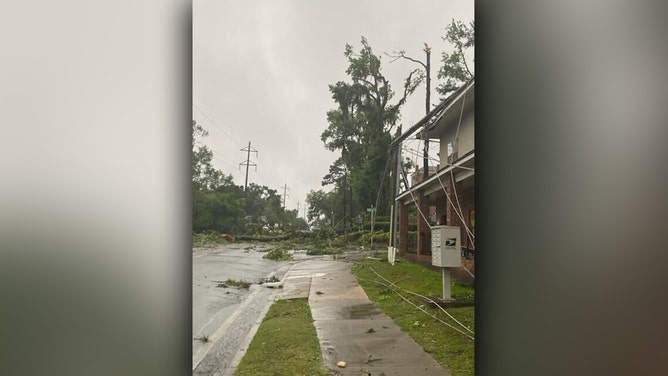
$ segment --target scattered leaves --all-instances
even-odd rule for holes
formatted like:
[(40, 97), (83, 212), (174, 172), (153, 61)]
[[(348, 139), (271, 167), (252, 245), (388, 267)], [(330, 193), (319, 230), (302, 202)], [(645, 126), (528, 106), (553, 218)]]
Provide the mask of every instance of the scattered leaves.
[(208, 343), (209, 341), (209, 337), (205, 335), (200, 335), (202, 336), (196, 337), (194, 339), (199, 341), (203, 343)]

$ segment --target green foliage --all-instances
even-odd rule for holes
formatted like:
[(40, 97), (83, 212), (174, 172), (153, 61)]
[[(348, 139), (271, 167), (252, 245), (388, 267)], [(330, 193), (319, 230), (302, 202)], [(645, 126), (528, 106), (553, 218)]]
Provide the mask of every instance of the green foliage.
[(315, 238), (318, 239), (332, 239), (336, 237), (337, 236), (337, 232), (331, 227), (327, 226), (315, 231)]
[(198, 191), (193, 191), (193, 231), (197, 232), (214, 231), (222, 231), (232, 233), (240, 233), (243, 229), (243, 225), (244, 213), (241, 200), (233, 194), (229, 194), (217, 192)]
[(390, 233), (385, 231), (374, 231), (373, 234), (367, 231), (361, 238), (361, 245), (368, 247), (371, 245), (371, 240), (373, 237), (373, 249), (381, 249), (387, 247), (389, 243), (390, 239)]
[(265, 226), (274, 230), (274, 224), (279, 224), (280, 231), (291, 230), (303, 230), (307, 228), (307, 224), (304, 219), (298, 218), (296, 210), (285, 210), (282, 206), (281, 198), (276, 191), (267, 187), (251, 183), (245, 193), (241, 187), (235, 185), (231, 175), (226, 175), (212, 166), (213, 152), (197, 140), (198, 137), (205, 137), (209, 134), (204, 128), (192, 120), (192, 184), (193, 200), (192, 213), (193, 231), (197, 233), (211, 231), (234, 234), (252, 233), (262, 233)]
[(475, 29), (474, 20), (467, 25), (460, 21), (455, 21), (454, 18), (446, 28), (446, 36), (441, 39), (447, 42), (454, 48), (454, 52), (442, 54), (442, 65), (438, 72), (438, 79), (445, 79), (445, 82), (437, 87), (437, 91), (445, 97), (450, 93), (456, 90), (473, 77), (473, 74), (467, 61), (466, 55), (469, 49), (473, 49), (475, 44)]
[(308, 206), (307, 218), (310, 223), (317, 227), (320, 227), (328, 225), (333, 225), (332, 220), (333, 215), (338, 216), (340, 212), (337, 207), (336, 202), (338, 202), (338, 191), (336, 190), (330, 192), (326, 192), (322, 190), (311, 190), (307, 195), (306, 201)]
[(278, 248), (270, 251), (266, 253), (263, 257), (264, 259), (268, 259), (276, 261), (289, 261), (293, 260), (293, 255), (289, 252), (284, 249), (280, 248)]
[(389, 244), (390, 238), (390, 233), (388, 232), (379, 232), (373, 234), (373, 238), (374, 244), (381, 244), (385, 245)]
[(277, 241), (272, 243), (277, 249), (286, 250), (306, 250), (308, 255), (314, 255), (339, 254), (347, 250), (356, 250), (362, 247), (368, 249), (371, 245), (371, 239), (373, 236), (373, 249), (385, 249), (389, 243), (390, 233), (381, 231), (374, 232), (373, 235), (367, 230), (358, 231), (350, 233), (339, 234), (330, 227), (326, 227), (306, 235), (292, 238), (288, 240)]
[(281, 197), (276, 190), (263, 186), (258, 185), (254, 183), (250, 183), (244, 193), (245, 210), (247, 215), (257, 219), (263, 224), (283, 223), (284, 211), (282, 207), (282, 201)]
[(255, 335), (235, 373), (238, 376), (311, 375), (329, 375), (328, 371), (323, 367), (320, 347), (307, 299), (281, 300), (272, 305)]
[(200, 145), (196, 147), (197, 142), (196, 137), (205, 137), (209, 134), (204, 128), (193, 120), (192, 125), (192, 185), (193, 191), (198, 190), (208, 190), (212, 191), (222, 186), (226, 186), (232, 184), (232, 177), (224, 175), (220, 170), (216, 170), (212, 165), (213, 153), (206, 145)]
[[(390, 231), (390, 222), (386, 221), (374, 221), (374, 227), (373, 225), (374, 232), (377, 231)], [(370, 224), (366, 226), (370, 228)]]
[(315, 248), (307, 250), (307, 255), (332, 255), (339, 254), (343, 252), (341, 248), (333, 247), (313, 247)]
[(198, 247), (202, 248), (207, 247), (211, 247), (215, 246), (219, 244), (224, 244), (228, 241), (220, 237), (220, 234), (214, 231), (208, 231), (210, 232), (198, 233), (193, 233), (192, 239), (192, 243), (193, 247)]
[(346, 234), (342, 235), (342, 238), (349, 244), (356, 244), (360, 242), (366, 232), (366, 231), (362, 230), (360, 231), (353, 232)]
[(230, 286), (243, 289), (249, 289), (252, 283), (245, 281), (241, 280), (227, 279), (227, 280), (223, 282), (219, 282), (216, 287), (226, 288)]
[[(334, 184), (336, 204), (330, 204), (326, 213), (313, 212), (313, 217), (333, 214), (342, 219), (343, 228), (350, 230), (353, 226), (353, 219), (364, 209), (379, 202), (387, 202), (390, 197), (389, 187), (390, 179), (383, 181), (382, 177), (388, 160), (387, 148), (391, 140), (391, 133), (399, 118), (400, 110), (409, 95), (413, 93), (421, 78), (413, 77), (413, 73), (407, 78), (401, 98), (396, 101), (392, 101), (395, 94), (389, 82), (381, 72), (381, 58), (374, 54), (366, 38), (361, 37), (362, 46), (356, 54), (351, 44), (346, 44), (344, 55), (348, 60), (349, 65), (346, 71), (350, 78), (350, 82), (338, 82), (328, 87), (338, 107), (327, 112), (328, 127), (320, 137), (327, 149), (340, 152), (342, 156), (330, 166), (330, 170), (323, 180), (323, 185)], [(379, 207), (379, 215), (388, 210), (385, 204)], [(330, 225), (337, 225), (331, 220)]]
[(311, 244), (307, 249), (307, 255), (314, 255), (338, 254), (343, 252), (344, 249), (350, 247), (349, 242), (346, 240), (345, 235), (339, 235), (333, 228), (328, 226), (329, 227), (324, 227), (316, 231), (314, 231)]

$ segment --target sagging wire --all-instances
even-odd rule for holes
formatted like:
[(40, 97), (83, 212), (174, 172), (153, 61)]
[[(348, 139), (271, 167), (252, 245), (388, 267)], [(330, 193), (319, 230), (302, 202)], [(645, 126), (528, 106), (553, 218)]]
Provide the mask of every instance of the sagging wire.
[[(432, 318), (449, 327), (459, 333), (471, 339), (471, 340), (475, 340), (475, 338), (467, 333), (448, 323), (442, 320), (436, 316), (428, 312), (421, 307), (412, 302), (397, 291), (393, 290), (397, 295), (405, 301)], [(371, 281), (376, 283), (391, 289), (391, 286), (378, 281)]]
[[(463, 214), (458, 211), (457, 208), (452, 201), (445, 188), (441, 180), (439, 175), (437, 177), (443, 189), (446, 194), (446, 197), (452, 206), (455, 212), (459, 218), (462, 222), (468, 234), (471, 236), (473, 235), (468, 227), (465, 223), (465, 221), (463, 218)], [(417, 209), (421, 216), (428, 225), (429, 221), (420, 208), (418, 204), (415, 196), (413, 193), (413, 189), (409, 188), (407, 190), (411, 196), (412, 199), (415, 204)], [(402, 165), (402, 172), (405, 178), (407, 177)], [(474, 243), (472, 239), (470, 239), (472, 243)]]
[[(241, 147), (243, 147), (243, 145), (242, 145), (228, 133), (221, 128), (217, 123), (210, 118), (204, 110), (200, 108), (197, 104), (193, 103), (193, 105), (203, 116), (221, 132), (237, 145)], [(198, 97), (198, 99), (208, 107), (216, 116), (217, 117), (222, 120), (217, 114), (215, 111), (211, 110), (211, 109), (202, 99)]]
[[(468, 238), (475, 249), (474, 235), (464, 220), (463, 213), (457, 194), (457, 190), (454, 179), (454, 168), (458, 168), (473, 171), (476, 169), (457, 165), (450, 163), (446, 163), (446, 166), (450, 167), (451, 182), (455, 198), (457, 205), (455, 206), (438, 174), (437, 177), (439, 182), (447, 198), (464, 227)], [(429, 224), (429, 222), (420, 208), (413, 193), (413, 189), (406, 187), (412, 198), (418, 211), (427, 224)], [(461, 127), (461, 123), (463, 115), (463, 111), (465, 106), (466, 97), (464, 96), (462, 100), (462, 104), (457, 129), (455, 135), (455, 139), (458, 139), (458, 135)], [(413, 149), (405, 146), (401, 147), (407, 151), (410, 152), (411, 156), (415, 155), (416, 160), (419, 159), (419, 150), (422, 140), (420, 137), (418, 144), (417, 149)], [(461, 266), (471, 277), (475, 278), (474, 274), (463, 265)], [(430, 153), (427, 153), (427, 157), (432, 160), (440, 162), (440, 158), (438, 159), (434, 158)], [(402, 173), (406, 182), (408, 180), (402, 165)], [(419, 165), (414, 160), (415, 165)], [(436, 121), (437, 123), (440, 119), (440, 117)]]
[(379, 277), (390, 284), (406, 292), (419, 297), (435, 305), (449, 317), (463, 328), (472, 334), (475, 334), (472, 330), (460, 322), (456, 319), (437, 303), (432, 299), (420, 294), (415, 293), (401, 287), (390, 281), (381, 275), (372, 267), (370, 267), (373, 272)]
[[(407, 190), (411, 196), (413, 202), (416, 206), (417, 211), (430, 228), (429, 221), (423, 213), (413, 193), (413, 189), (409, 188)], [(461, 214), (456, 212), (457, 210), (447, 194), (446, 190), (446, 196), (455, 210), (453, 210), (457, 213), (468, 232), (470, 232), (463, 219)], [(468, 274), (475, 278), (475, 275), (470, 271), (463, 265), (460, 267), (467, 271)], [(402, 165), (401, 170), (405, 180), (406, 179), (406, 175), (405, 171)], [(440, 175), (438, 179), (442, 186), (445, 191), (445, 188), (440, 180)], [(473, 244), (475, 242), (471, 241)]]
[[(456, 192), (456, 188), (453, 180), (453, 189), (456, 198), (457, 206), (455, 206), (448, 194), (441, 180), (439, 175), (437, 177), (447, 197), (455, 212), (461, 221), (465, 228), (470, 241), (474, 245), (474, 238), (473, 234), (468, 227), (463, 217), (463, 211), (459, 202)], [(413, 197), (414, 202), (416, 197)], [(451, 175), (453, 175), (451, 168)], [(412, 194), (411, 192), (411, 196), (413, 196)]]
[[(421, 216), (425, 222), (429, 227), (429, 221), (425, 215), (423, 213), (413, 193), (413, 189), (408, 187), (407, 186), (407, 190), (411, 196), (415, 205), (416, 205), (416, 208)], [(407, 179), (406, 173), (402, 165), (401, 167), (401, 171), (404, 177), (404, 179)]]
[[(403, 146), (402, 149), (412, 155), (416, 156), (416, 159), (420, 158), (419, 157), (419, 150), (407, 147), (408, 146)], [(428, 154), (428, 158), (430, 161), (439, 162), (440, 164), (440, 160), (434, 157), (430, 154)]]
[[(214, 155), (214, 158), (223, 163), (227, 163), (228, 165), (232, 167), (236, 167), (237, 163), (231, 159), (223, 155), (216, 150), (212, 148), (208, 145), (198, 140), (194, 140), (194, 144), (199, 146), (208, 148)], [(225, 160), (217, 158), (218, 157), (220, 157), (225, 159)]]
[[(467, 337), (472, 340), (475, 340), (475, 338), (469, 334), (465, 332), (453, 325), (449, 323), (444, 321), (438, 317), (431, 313), (425, 310), (408, 299), (400, 293), (395, 289), (392, 289), (393, 286), (377, 281), (372, 281), (373, 282), (388, 288), (398, 295), (400, 298), (427, 315), (439, 322), (449, 327), (455, 331)], [(363, 278), (357, 278), (363, 280)]]
[[(456, 188), (453, 181), (452, 187), (455, 193), (455, 197), (457, 201), (458, 210), (453, 203), (452, 200), (439, 176), (437, 174), (437, 178), (444, 192), (446, 197), (450, 203), (465, 229), (468, 238), (475, 250), (475, 236), (467, 225), (463, 217), (463, 213), (456, 194)], [(473, 278), (475, 278), (475, 275), (463, 265), (460, 266)]]
[[(419, 156), (420, 150), (418, 149), (410, 148), (406, 146), (402, 146), (403, 150), (410, 153), (412, 157), (413, 156), (417, 156), (414, 158), (418, 159), (420, 158), (420, 154)], [(444, 167), (448, 167), (461, 169), (471, 171), (475, 171), (475, 169), (474, 168), (457, 165), (447, 162), (444, 165)], [(435, 157), (430, 153), (428, 153), (428, 156), (429, 160), (436, 162), (441, 163), (441, 160), (439, 158)], [(415, 163), (417, 162), (412, 162)]]
[(457, 190), (455, 185), (454, 176), (451, 169), (451, 182), (453, 189), (453, 190), (455, 197), (455, 202), (456, 202), (459, 209), (459, 213), (460, 217), (468, 235), (469, 235), (469, 239), (474, 246), (475, 248), (474, 241), (474, 235), (467, 225), (465, 221), (463, 219), (463, 210), (461, 207), (460, 202), (457, 195)]
[[(377, 208), (384, 180), (389, 170), (390, 163), (390, 159), (389, 157), (386, 161), (386, 163), (383, 175), (382, 176), (378, 190), (377, 199), (376, 197), (375, 207)], [(352, 201), (352, 196), (351, 199)]]
[[(457, 190), (455, 185), (454, 174), (454, 169), (450, 168), (450, 173), (453, 190), (459, 211), (455, 210), (461, 220), (461, 222), (464, 226), (469, 240), (475, 250), (475, 236), (469, 228), (463, 218), (463, 211), (461, 208), (457, 194)], [(455, 140), (458, 140), (458, 136), (461, 125), (463, 115), (463, 111), (465, 106), (466, 96), (463, 96), (462, 102), (462, 106), (460, 111), (460, 115), (457, 128), (455, 135)], [(462, 265), (462, 268), (468, 272), (474, 279), (475, 277), (467, 268)], [(445, 192), (447, 197), (447, 191), (443, 185), (441, 181), (439, 175), (438, 179)], [(447, 199), (451, 201), (449, 197)]]
[[(451, 180), (453, 191), (457, 205), (454, 204), (443, 183), (437, 174), (437, 178), (447, 198), (461, 222), (465, 228), (466, 232), (471, 244), (475, 245), (474, 239), (475, 239), (474, 235), (470, 229), (467, 225), (463, 215), (463, 211), (460, 204), (458, 197), (454, 179), (454, 167), (466, 169), (474, 171), (474, 169), (456, 165), (449, 163), (446, 165), (450, 167), (450, 172)], [(455, 139), (457, 139), (461, 126), (461, 122), (463, 115), (463, 109), (464, 111), (466, 97), (463, 97), (461, 110), (457, 128), (455, 135)], [(473, 275), (468, 269), (464, 268), (469, 274), (473, 276)], [(428, 157), (432, 158), (431, 155), (428, 154)], [(413, 198), (414, 202), (415, 200), (414, 196)]]
[(413, 162), (416, 167), (417, 170), (419, 170), (420, 163), (419, 162), (420, 158), (420, 154), (419, 152), (423, 141), (421, 138), (418, 142), (416, 149), (415, 156), (415, 158)]
[[(450, 203), (458, 217), (461, 221), (465, 229), (470, 241), (474, 244), (474, 235), (470, 230), (466, 224), (466, 223), (463, 217), (463, 213), (461, 211), (461, 207), (458, 205), (460, 209), (458, 211), (454, 204), (443, 183), (441, 180), (440, 176), (436, 176), (441, 186), (445, 193), (446, 197)], [(453, 186), (453, 190), (456, 190), (454, 186), (454, 183)]]
[[(466, 224), (466, 223), (463, 217), (463, 211), (459, 202), (454, 181), (453, 182), (453, 189), (455, 196), (457, 206), (453, 203), (447, 192), (443, 183), (440, 179), (440, 176), (437, 176), (438, 180), (455, 212), (461, 221), (465, 228), (468, 237), (472, 244), (474, 244), (474, 235)], [(454, 179), (454, 175), (453, 168), (460, 168), (473, 171), (475, 169), (462, 166), (455, 165), (448, 163), (445, 165), (450, 166), (451, 179)], [(418, 144), (418, 149), (414, 149), (403, 146), (401, 147), (412, 155), (416, 155), (419, 159), (419, 148), (420, 144)], [(432, 160), (437, 160), (430, 154), (427, 156)], [(465, 268), (468, 273), (473, 276), (473, 275), (469, 270)], [(411, 194), (411, 195), (415, 202), (415, 197)], [(414, 161), (414, 163), (418, 163)]]
[(476, 339), (472, 336), (463, 331), (444, 321), (432, 314), (428, 312), (421, 307), (412, 302), (398, 292), (396, 291), (394, 292), (398, 295), (402, 298), (402, 299), (421, 311), (430, 316), (434, 319), (440, 322), (472, 340)]
[(461, 267), (473, 278), (475, 278), (475, 275), (465, 267), (462, 265)]
[[(474, 238), (474, 234), (471, 232), (463, 218), (463, 212), (458, 198), (457, 191), (455, 184), (454, 173), (453, 168), (450, 171), (451, 182), (453, 190), (455, 196), (455, 200), (459, 209), (459, 213), (460, 217), (469, 237), (469, 239), (475, 248)], [(460, 111), (460, 115), (457, 128), (455, 135), (455, 140), (458, 140), (458, 135), (460, 130), (463, 113), (466, 101), (466, 96), (463, 96), (462, 101), (462, 106)]]

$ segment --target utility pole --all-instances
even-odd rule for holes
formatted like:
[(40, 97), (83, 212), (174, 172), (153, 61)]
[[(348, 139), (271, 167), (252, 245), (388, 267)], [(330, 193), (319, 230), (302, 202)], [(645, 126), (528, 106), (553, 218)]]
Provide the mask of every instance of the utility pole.
[(285, 183), (283, 186), (283, 229), (285, 229), (285, 219), (288, 215), (288, 210), (285, 206), (285, 199), (288, 195), (287, 190), (291, 188), (288, 188), (288, 183)]
[(248, 146), (249, 147), (241, 149), (241, 151), (247, 151), (247, 158), (245, 162), (243, 162), (239, 163), (241, 169), (242, 164), (246, 166), (245, 182), (244, 189), (244, 193), (247, 189), (248, 181), (248, 174), (249, 166), (254, 166), (256, 171), (257, 171), (257, 165), (254, 163), (250, 162), (250, 153), (253, 152), (255, 153), (257, 158), (257, 150), (253, 149), (251, 146), (251, 141), (249, 141)]
[[(419, 64), (425, 69), (426, 77), (426, 93), (425, 104), (426, 114), (429, 114), (431, 105), (430, 100), (431, 83), (430, 70), (430, 57), (431, 49), (427, 43), (423, 42), (425, 46), (423, 50), (426, 54), (426, 63), (415, 59), (405, 55), (405, 51), (400, 51), (397, 56), (391, 56), (396, 59), (403, 58)], [(429, 146), (429, 139), (425, 137), (427, 136), (423, 130), (422, 134), (424, 142), (423, 163), (423, 180), (427, 179), (429, 175), (428, 161), (429, 155), (428, 156)]]
[(374, 220), (374, 216), (377, 210), (377, 208), (372, 205), (370, 208), (367, 208), (367, 211), (370, 212), (370, 220), (371, 224), (370, 229), (370, 239), (371, 237), (370, 244), (370, 248), (373, 249), (373, 236)]
[[(424, 114), (429, 114), (430, 110), (430, 85), (431, 81), (430, 74), (430, 56), (431, 48), (424, 42), (424, 50), (426, 54), (426, 65), (424, 65), (426, 72), (426, 113)], [(427, 179), (429, 175), (428, 162), (429, 140), (424, 133), (424, 144), (423, 167), (423, 180)]]
[[(401, 141), (396, 145), (395, 159), (396, 157), (396, 170), (394, 178), (395, 183), (394, 188), (394, 197), (393, 208), (391, 211), (391, 236), (390, 240), (392, 245), (388, 249), (388, 259), (394, 265), (394, 254), (398, 247), (398, 218), (401, 205), (399, 201), (395, 201), (400, 189), (401, 176), (403, 171), (402, 165), (401, 146)], [(427, 43), (424, 43), (424, 48), (423, 50), (426, 54), (426, 64), (420, 61), (407, 56), (402, 50), (395, 59), (403, 58), (419, 64), (425, 69), (426, 77), (426, 88), (425, 107), (426, 115), (430, 114), (430, 109), (431, 105), (430, 100), (431, 83), (430, 70), (430, 57), (431, 49)], [(423, 181), (429, 177), (429, 167), (428, 163), (429, 155), (429, 140), (423, 128), (422, 135), (424, 142), (423, 165)], [(406, 189), (410, 189), (404, 175), (404, 183)], [(397, 133), (398, 138), (401, 134), (401, 125)], [(392, 257), (389, 256), (392, 251)]]
[(286, 191), (290, 189), (289, 188), (286, 183), (283, 188), (284, 189), (283, 198), (283, 205), (284, 211), (286, 208), (285, 204), (287, 193)]
[[(395, 200), (393, 204), (391, 223), (391, 239), (392, 247), (396, 250), (398, 247), (398, 219), (400, 207), (400, 202)], [(401, 143), (399, 143), (396, 148), (395, 156), (396, 160), (396, 170), (394, 176), (394, 199), (398, 196), (400, 189), (400, 175), (402, 170), (401, 165), (402, 161), (401, 152)], [(397, 137), (401, 136), (401, 124), (397, 131)], [(406, 188), (409, 189), (408, 185)]]

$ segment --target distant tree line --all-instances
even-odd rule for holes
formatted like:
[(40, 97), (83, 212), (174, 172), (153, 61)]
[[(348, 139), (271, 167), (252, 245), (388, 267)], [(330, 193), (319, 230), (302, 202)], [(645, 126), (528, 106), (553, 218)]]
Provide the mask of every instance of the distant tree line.
[(193, 119), (192, 127), (192, 230), (196, 233), (213, 231), (221, 233), (238, 234), (249, 234), (306, 229), (307, 225), (305, 219), (297, 217), (297, 210), (285, 210), (281, 204), (281, 198), (277, 191), (268, 187), (250, 183), (245, 192), (243, 186), (238, 186), (234, 183), (232, 175), (227, 175), (212, 166), (213, 153), (206, 145), (202, 144), (197, 140), (208, 135), (207, 131)]

